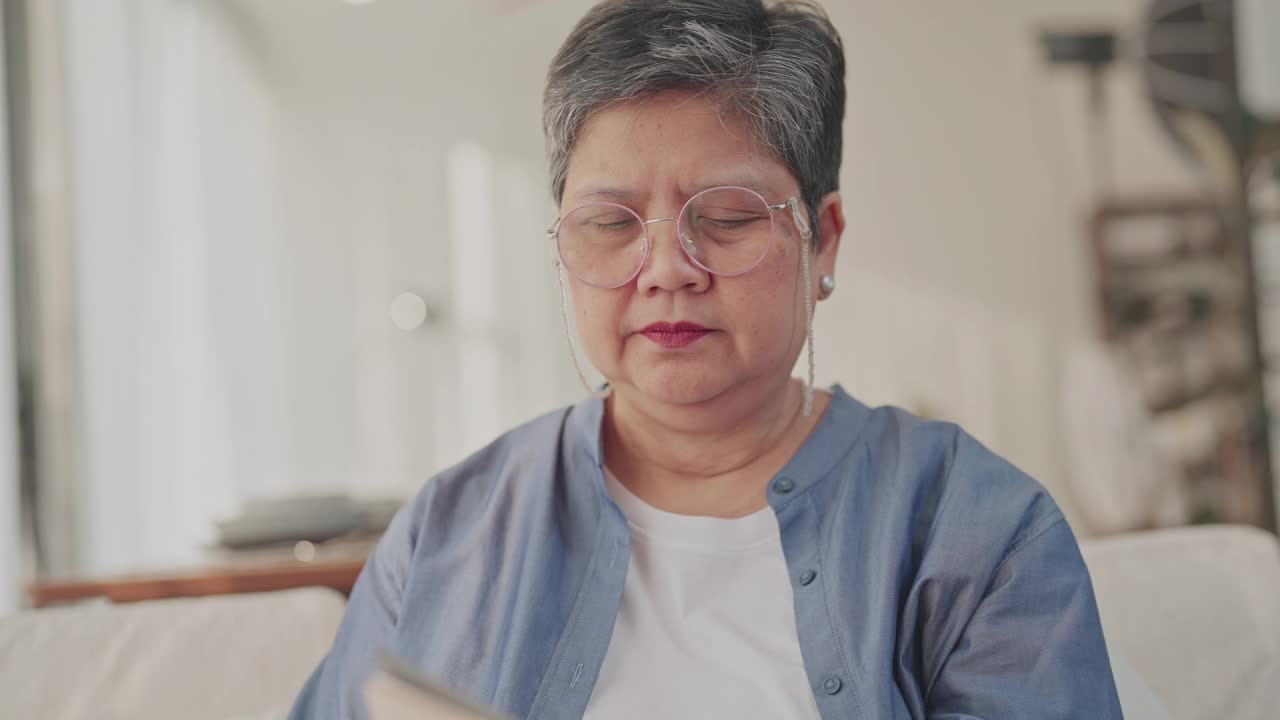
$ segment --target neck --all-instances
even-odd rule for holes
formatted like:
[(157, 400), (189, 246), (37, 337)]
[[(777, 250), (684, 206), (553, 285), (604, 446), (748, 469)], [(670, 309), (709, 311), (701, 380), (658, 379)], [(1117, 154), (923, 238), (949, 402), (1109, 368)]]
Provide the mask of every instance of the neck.
[(618, 389), (606, 402), (602, 433), (606, 465), (630, 491), (656, 508), (682, 514), (737, 518), (765, 507), (765, 485), (801, 446), (821, 416), (830, 396), (815, 392), (813, 416), (802, 416), (803, 384), (788, 377), (761, 392), (730, 392), (698, 405), (680, 406), (647, 403), (644, 397)]

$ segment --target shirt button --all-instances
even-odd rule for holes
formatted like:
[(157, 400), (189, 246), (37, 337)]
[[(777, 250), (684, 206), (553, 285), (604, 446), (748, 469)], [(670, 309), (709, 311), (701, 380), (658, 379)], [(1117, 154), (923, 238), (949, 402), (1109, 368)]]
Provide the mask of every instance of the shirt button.
[(825, 679), (823, 687), (826, 693), (830, 695), (835, 695), (842, 689), (842, 682), (838, 677), (830, 676)]
[(773, 485), (775, 492), (782, 494), (786, 494), (790, 492), (794, 489), (795, 485), (794, 481), (788, 477), (782, 477), (775, 481)]
[(807, 586), (813, 582), (816, 577), (816, 573), (811, 570), (805, 570), (800, 576), (799, 581), (802, 586)]

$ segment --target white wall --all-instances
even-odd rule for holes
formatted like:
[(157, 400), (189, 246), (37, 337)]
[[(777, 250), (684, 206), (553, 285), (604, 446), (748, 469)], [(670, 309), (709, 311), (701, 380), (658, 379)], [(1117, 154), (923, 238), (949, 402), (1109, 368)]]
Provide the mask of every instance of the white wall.
[[(408, 494), (431, 474), (481, 447), (506, 428), (580, 396), (559, 329), (557, 302), (543, 231), (555, 217), (544, 179), (538, 105), (541, 79), (530, 58), (551, 57), (553, 38), (530, 32), (518, 13), (498, 19), (461, 3), (440, 5), (381, 3), (363, 6), (238, 2), (276, 44), (282, 133), (283, 250), (301, 269), (290, 276), (291, 320), (286, 330), (294, 371), (287, 379), (297, 468), (294, 487)], [(395, 328), (388, 318), (388, 303), (401, 292), (419, 293), (439, 315), (437, 321), (409, 333)], [(306, 36), (285, 32), (306, 17)], [(567, 18), (564, 8), (538, 8)]]
[[(849, 224), (840, 255), (839, 291), (818, 312), (819, 373), (827, 379), (843, 378), (848, 389), (870, 401), (902, 404), (957, 421), (1045, 483), (1065, 507), (1078, 530), (1087, 530), (1071, 498), (1059, 402), (1063, 352), (1091, 336), (1094, 299), (1083, 231), (1092, 191), (1086, 161), (1084, 80), (1078, 74), (1047, 69), (1035, 37), (1046, 23), (1134, 25), (1146, 4), (1140, 0), (933, 2), (929, 0), (828, 0), (827, 5), (843, 36), (848, 64), (848, 100), (842, 187)], [(1149, 114), (1134, 66), (1122, 65), (1108, 81), (1116, 190), (1189, 189), (1193, 180)]]
[(240, 487), (278, 470), (283, 423), (279, 407), (279, 268), (274, 251), (275, 130), (261, 58), (213, 4), (134, 0), (109, 2), (68, 2), (68, 74), (75, 241), (78, 254), (77, 295), (83, 387), (85, 531), (82, 571), (100, 572), (177, 563), (193, 559), (212, 538), (212, 519), (234, 512)]
[[(354, 8), (333, 4), (143, 0), (69, 3), (69, 83), (85, 424), (85, 572), (108, 572), (189, 562), (215, 537), (213, 524), (253, 498), (302, 492), (408, 496), (431, 474), (490, 441), (502, 429), (573, 398), (542, 232), (552, 217), (543, 188), (540, 145), (524, 142), (513, 152), (506, 116), (524, 110), (526, 134), (538, 138), (536, 102), (517, 107), (498, 89), (508, 67), (523, 64), (518, 25), (485, 40), (508, 54), (479, 54), (460, 71), (446, 50), (422, 44), (422, 22), (441, 19), (425, 5)], [(391, 324), (387, 306), (401, 291), (422, 294), (441, 314), (440, 322), (408, 333)], [(466, 259), (486, 245), (497, 266)]]

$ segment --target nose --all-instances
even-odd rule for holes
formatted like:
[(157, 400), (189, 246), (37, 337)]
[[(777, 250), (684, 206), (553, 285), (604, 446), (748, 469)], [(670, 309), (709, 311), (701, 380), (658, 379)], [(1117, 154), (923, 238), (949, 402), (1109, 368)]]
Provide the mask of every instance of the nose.
[(710, 283), (710, 274), (690, 260), (690, 254), (696, 254), (698, 249), (684, 239), (677, 237), (679, 225), (674, 218), (657, 218), (645, 222), (649, 247), (646, 261), (637, 277), (637, 288), (642, 292), (649, 293), (659, 290), (673, 291), (685, 289), (695, 292), (705, 291)]

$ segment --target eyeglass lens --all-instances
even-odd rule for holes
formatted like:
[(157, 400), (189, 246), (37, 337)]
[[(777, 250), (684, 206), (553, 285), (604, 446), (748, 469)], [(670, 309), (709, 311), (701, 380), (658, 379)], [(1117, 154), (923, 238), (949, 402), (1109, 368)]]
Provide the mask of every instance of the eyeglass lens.
[[(739, 188), (714, 188), (695, 195), (684, 207), (677, 223), (681, 247), (693, 262), (710, 272), (722, 275), (737, 275), (752, 269), (767, 253), (772, 240), (773, 222), (771, 211), (762, 197), (751, 191)], [(599, 287), (617, 287), (629, 281), (640, 271), (646, 256), (647, 228), (635, 212), (621, 205), (610, 203), (593, 203), (577, 208), (561, 219), (556, 229), (556, 241), (561, 260), (568, 271), (587, 284)]]

